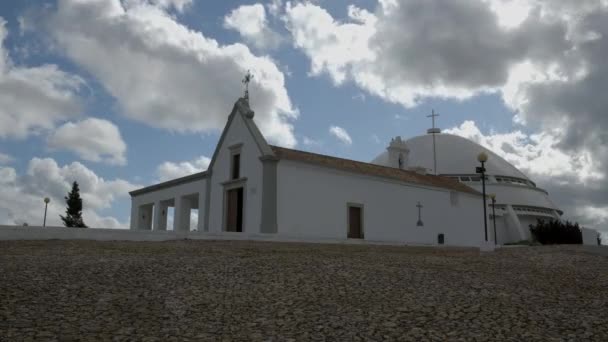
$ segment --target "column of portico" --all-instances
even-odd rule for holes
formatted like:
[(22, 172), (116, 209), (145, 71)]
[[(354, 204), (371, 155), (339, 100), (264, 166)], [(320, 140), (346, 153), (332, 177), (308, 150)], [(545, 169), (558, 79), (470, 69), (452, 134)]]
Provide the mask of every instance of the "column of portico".
[(191, 204), (189, 199), (184, 197), (179, 196), (175, 198), (174, 226), (174, 231), (190, 231), (190, 214)]
[(202, 192), (200, 192), (198, 196), (198, 202), (199, 206), (198, 209), (198, 218), (197, 231), (199, 232), (203, 232), (204, 230), (205, 213), (205, 209), (206, 191)]
[(139, 205), (138, 205), (132, 201), (131, 208), (130, 227), (131, 230), (135, 230), (139, 229), (138, 223), (139, 215), (140, 215), (139, 210)]
[(153, 210), (152, 205), (148, 204), (149, 205), (141, 205), (139, 206), (138, 215), (138, 222), (137, 229), (146, 230), (151, 230), (152, 228), (152, 220)]
[(167, 221), (168, 205), (165, 203), (161, 201), (156, 201), (154, 205), (154, 211), (155, 209), (154, 218), (154, 223), (153, 230), (160, 230), (165, 231), (167, 228)]

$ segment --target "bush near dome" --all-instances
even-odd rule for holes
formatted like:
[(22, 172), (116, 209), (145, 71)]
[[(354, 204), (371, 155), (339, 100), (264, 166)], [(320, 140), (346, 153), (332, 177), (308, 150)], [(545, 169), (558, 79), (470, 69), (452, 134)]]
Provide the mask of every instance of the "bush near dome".
[(568, 221), (552, 220), (547, 221), (538, 219), (536, 225), (531, 224), (530, 227), (531, 234), (536, 241), (544, 245), (551, 244), (582, 244), (583, 241), (582, 232), (578, 223), (572, 223)]

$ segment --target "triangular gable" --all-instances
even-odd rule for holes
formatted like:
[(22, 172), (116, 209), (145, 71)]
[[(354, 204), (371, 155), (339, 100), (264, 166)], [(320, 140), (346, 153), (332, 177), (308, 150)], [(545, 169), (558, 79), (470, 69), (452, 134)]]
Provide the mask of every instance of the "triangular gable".
[(218, 154), (230, 126), (235, 116), (240, 115), (253, 138), (262, 156), (274, 156), (274, 152), (268, 144), (257, 126), (253, 120), (253, 115), (254, 113), (250, 108), (247, 100), (243, 98), (239, 98), (235, 103), (215, 149), (207, 170), (212, 170), (213, 167)]

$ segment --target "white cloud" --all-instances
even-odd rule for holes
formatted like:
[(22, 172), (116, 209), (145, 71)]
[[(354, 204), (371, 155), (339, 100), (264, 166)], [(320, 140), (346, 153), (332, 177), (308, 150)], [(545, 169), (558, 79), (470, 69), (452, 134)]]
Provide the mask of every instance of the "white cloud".
[(224, 27), (237, 31), (243, 38), (247, 42), (259, 49), (274, 49), (278, 47), (281, 42), (281, 36), (270, 28), (266, 15), (266, 11), (263, 5), (258, 3), (251, 5), (243, 5), (235, 9), (228, 15), (224, 19)]
[(302, 142), (305, 146), (310, 147), (314, 147), (314, 146), (318, 147), (322, 145), (322, 142), (318, 140), (305, 136), (304, 136), (302, 140)]
[(366, 101), (366, 97), (363, 93), (359, 93), (357, 94), (352, 96), (353, 101), (354, 100), (358, 100), (364, 102)]
[(279, 16), (283, 9), (283, 1), (281, 0), (272, 0), (266, 5), (268, 10), (269, 14), (275, 17)]
[(341, 84), (348, 80), (352, 81), (362, 89), (385, 100), (410, 107), (417, 104), (425, 97), (433, 96), (465, 99), (480, 93), (497, 92), (506, 81), (512, 66), (525, 60), (549, 64), (559, 59), (559, 54), (571, 47), (565, 40), (566, 29), (559, 23), (540, 20), (537, 14), (531, 15), (516, 28), (505, 30), (499, 24), (496, 15), (487, 1), (456, 0), (452, 1), (434, 0), (412, 0), (408, 1), (381, 1), (374, 13), (352, 6), (348, 6), (348, 21), (337, 21), (321, 6), (310, 3), (287, 4), (284, 19), (293, 39), (294, 46), (304, 52), (311, 60), (311, 74), (318, 75), (326, 72), (337, 85)]
[(4, 164), (8, 164), (12, 162), (14, 159), (13, 157), (7, 154), (0, 152), (0, 165)]
[(498, 24), (507, 29), (514, 29), (520, 26), (527, 18), (532, 7), (530, 1), (520, 0), (488, 0), (490, 8), (498, 18)]
[(156, 172), (160, 182), (178, 178), (182, 177), (203, 171), (207, 169), (211, 160), (205, 156), (200, 156), (200, 157), (191, 161), (180, 162), (176, 163), (167, 161), (158, 166)]
[(44, 207), (43, 198), (48, 196), (51, 200), (47, 217), (47, 225), (54, 226), (62, 225), (59, 215), (64, 214), (65, 208), (64, 197), (70, 189), (73, 181), (78, 181), (83, 201), (83, 219), (88, 226), (99, 228), (123, 228), (128, 226), (128, 222), (122, 222), (113, 217), (101, 215), (100, 211), (111, 207), (115, 200), (128, 197), (128, 192), (140, 187), (122, 179), (106, 180), (98, 176), (94, 172), (77, 162), (66, 165), (60, 166), (52, 159), (32, 158), (29, 163), (26, 173), (18, 176), (15, 169), (8, 167), (0, 167), (0, 184), (2, 188), (0, 192), (0, 224), (21, 224), (26, 222), (30, 225), (42, 225)]
[(3, 45), (8, 33), (5, 20), (0, 17), (0, 138), (24, 138), (39, 131), (53, 128), (56, 122), (77, 116), (80, 112), (81, 108), (78, 96), (78, 92), (85, 82), (79, 77), (62, 71), (55, 65), (48, 64), (36, 67), (29, 67), (14, 65)]
[[(582, 217), (586, 217), (590, 219), (596, 227), (602, 227), (606, 228), (608, 225), (608, 206), (600, 207), (596, 207), (592, 205), (590, 205), (579, 208), (577, 214)], [(608, 235), (608, 230), (604, 232)]]
[(352, 144), (352, 140), (350, 136), (346, 130), (345, 129), (338, 126), (331, 126), (329, 129), (329, 133), (335, 137), (340, 141), (346, 145), (350, 145)]
[(51, 149), (62, 149), (69, 150), (77, 154), (81, 158), (85, 160), (97, 162), (104, 162), (109, 164), (126, 165), (126, 160), (125, 155), (127, 147), (123, 140), (118, 127), (109, 121), (95, 118), (88, 118), (77, 123), (67, 122), (57, 129), (48, 139), (48, 144)]
[(121, 2), (117, 0), (94, 1), (60, 0), (55, 11), (47, 16), (46, 27), (65, 54), (93, 75), (117, 101), (122, 113), (131, 118), (152, 126), (179, 132), (204, 132), (221, 129), (234, 102), (242, 93), (241, 79), (249, 68), (255, 77), (250, 87), (251, 103), (262, 131), (272, 142), (286, 146), (294, 146), (296, 142), (290, 120), (297, 118), (297, 111), (293, 108), (285, 87), (284, 76), (270, 57), (257, 57), (243, 44), (222, 45), (210, 38), (181, 24), (162, 7), (142, 1)]
[(324, 9), (311, 3), (299, 3), (295, 5), (287, 3), (284, 19), (287, 29), (291, 32), (294, 46), (302, 50), (311, 59), (311, 71), (314, 76), (326, 71), (337, 85), (344, 82), (351, 69), (356, 68), (360, 65), (373, 62), (376, 55), (368, 48), (368, 41), (374, 33), (375, 17), (370, 13), (352, 6), (349, 7), (349, 17), (355, 22), (343, 24), (337, 21)]
[[(151, 0), (150, 2), (162, 8), (167, 9), (174, 8), (179, 12), (183, 12), (186, 8), (192, 4), (193, 0)], [(129, 0), (132, 1), (143, 1), (141, 0)]]
[(507, 133), (499, 133), (484, 135), (473, 121), (467, 120), (457, 127), (445, 130), (444, 133), (455, 134), (471, 140), (495, 152), (518, 168), (529, 174), (553, 179), (558, 181), (565, 176), (569, 181), (573, 179), (582, 184), (604, 179), (605, 174), (599, 171), (590, 151), (578, 154), (567, 154), (559, 148), (560, 132), (556, 131), (551, 132), (545, 131), (540, 133), (528, 135), (519, 130)]

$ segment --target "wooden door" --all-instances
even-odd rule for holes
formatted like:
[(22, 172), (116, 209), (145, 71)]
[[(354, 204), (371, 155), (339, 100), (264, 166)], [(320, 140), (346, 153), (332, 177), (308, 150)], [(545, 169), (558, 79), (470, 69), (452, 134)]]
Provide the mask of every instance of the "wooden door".
[(226, 231), (233, 232), (242, 232), (243, 222), (243, 188), (238, 188), (227, 191), (226, 223)]
[(236, 231), (237, 223), (238, 195), (235, 189), (227, 191), (227, 199), (226, 222), (226, 231), (232, 232)]
[(242, 232), (243, 230), (243, 199), (244, 201), (243, 194), (243, 188), (238, 188), (237, 190), (236, 188), (237, 194), (237, 208), (236, 213), (237, 217), (236, 222), (236, 231), (238, 232)]
[(362, 223), (362, 208), (355, 206), (349, 206), (348, 209), (349, 224), (348, 233), (348, 238), (356, 238), (361, 239), (363, 238)]

